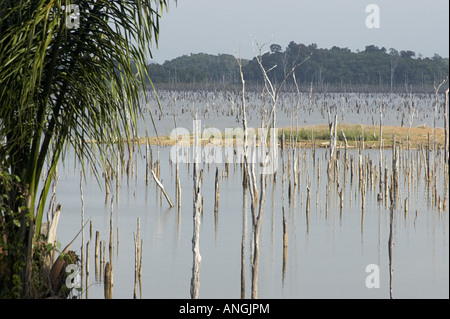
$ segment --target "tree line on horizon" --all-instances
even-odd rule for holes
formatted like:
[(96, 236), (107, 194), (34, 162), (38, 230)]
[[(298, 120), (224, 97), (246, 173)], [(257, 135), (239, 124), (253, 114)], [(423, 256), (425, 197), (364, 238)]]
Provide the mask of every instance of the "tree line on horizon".
[[(300, 85), (306, 87), (311, 85), (318, 89), (323, 89), (329, 87), (342, 88), (367, 86), (384, 91), (408, 90), (422, 91), (430, 90), (448, 76), (449, 70), (449, 58), (444, 58), (436, 54), (432, 57), (424, 57), (420, 54), (416, 55), (415, 51), (380, 48), (374, 45), (367, 45), (363, 51), (352, 52), (351, 49), (334, 46), (330, 49), (318, 48), (316, 44), (304, 45), (291, 41), (284, 50), (279, 44), (271, 44), (267, 51), (261, 55), (262, 63), (266, 70), (270, 70), (268, 75), (273, 83), (280, 83), (295, 63), (299, 64), (295, 71), (296, 82)], [(186, 84), (238, 84), (240, 80), (238, 64), (235, 56), (228, 54), (221, 54), (215, 55), (203, 53), (189, 54), (166, 61), (162, 64), (152, 63), (147, 66), (152, 83), (173, 85)], [(255, 56), (253, 59), (243, 60), (243, 71), (246, 83), (256, 85), (263, 83), (263, 76)], [(285, 85), (293, 84), (292, 77), (289, 77)]]

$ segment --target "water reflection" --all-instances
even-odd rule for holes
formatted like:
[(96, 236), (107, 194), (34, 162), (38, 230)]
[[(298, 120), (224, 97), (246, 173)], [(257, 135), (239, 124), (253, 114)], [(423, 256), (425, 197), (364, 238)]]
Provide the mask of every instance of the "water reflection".
[[(226, 178), (220, 179), (220, 212), (213, 211), (215, 196), (215, 175), (222, 176), (224, 167), (213, 165), (204, 167), (202, 189), (205, 207), (199, 230), (202, 241), (202, 297), (249, 298), (256, 289), (258, 297), (281, 298), (337, 297), (388, 298), (393, 297), (393, 246), (395, 234), (395, 298), (436, 296), (440, 298), (448, 296), (448, 286), (443, 284), (448, 277), (448, 215), (446, 208), (448, 193), (448, 180), (441, 154), (432, 152), (428, 161), (425, 149), (398, 149), (398, 196), (395, 205), (391, 206), (390, 190), (395, 186), (392, 161), (397, 157), (391, 150), (384, 150), (381, 160), (378, 150), (350, 149), (340, 155), (330, 178), (326, 175), (328, 164), (328, 150), (323, 148), (309, 149), (300, 148), (285, 157), (286, 168), (284, 183), (281, 168), (275, 180), (272, 175), (258, 182), (261, 190), (267, 190), (267, 204), (248, 219), (249, 203), (248, 190), (243, 189), (241, 165), (232, 163)], [(141, 217), (143, 252), (142, 286), (138, 294), (145, 298), (186, 298), (190, 297), (189, 280), (193, 278), (193, 219), (185, 217), (192, 216), (193, 172), (189, 164), (180, 164), (178, 170), (173, 166), (175, 179), (171, 178), (171, 166), (176, 164), (169, 162), (169, 148), (160, 147), (158, 152), (159, 174), (170, 197), (175, 198), (175, 207), (168, 208), (158, 187), (153, 180), (145, 181), (145, 161), (140, 162), (138, 154), (134, 154), (134, 175), (130, 177), (127, 186), (125, 174), (114, 191), (112, 186), (107, 202), (95, 181), (87, 178), (84, 190), (86, 215), (92, 216), (96, 245), (85, 246), (87, 251), (95, 248), (94, 261), (95, 276), (85, 277), (90, 282), (88, 294), (89, 298), (103, 298), (106, 258), (114, 270), (114, 298), (129, 298), (133, 295), (134, 243), (132, 234), (136, 229), (136, 218)], [(58, 202), (65, 203), (58, 235), (60, 243), (67, 242), (64, 231), (80, 223), (80, 200), (70, 195), (79, 177), (69, 168), (61, 171), (58, 187)], [(366, 265), (375, 261), (386, 271), (381, 273), (381, 283), (390, 290), (370, 290), (364, 287), (364, 279), (358, 277), (359, 272), (363, 274)], [(183, 196), (175, 196), (177, 188), (183, 192)], [(112, 251), (106, 251), (107, 240), (110, 245)], [(382, 232), (389, 227), (388, 237)], [(250, 282), (245, 275), (250, 273), (252, 277)], [(410, 282), (409, 278), (417, 278), (417, 282)], [(431, 163), (429, 171), (424, 163)], [(259, 209), (260, 201), (254, 206)], [(297, 162), (297, 174), (294, 168)]]
[(390, 299), (393, 299), (393, 289), (392, 285), (393, 281), (393, 270), (392, 265), (393, 259), (392, 261), (393, 255), (393, 244), (394, 246), (393, 239), (393, 225), (394, 205), (391, 204), (390, 210), (389, 229), (390, 229), (389, 234), (388, 245), (389, 265), (389, 295)]
[(242, 219), (242, 223), (241, 256), (241, 277), (240, 275), (241, 281), (241, 299), (245, 299), (245, 258), (246, 244), (247, 238), (246, 240), (247, 221), (248, 199), (248, 191), (246, 187), (244, 187), (243, 190), (243, 200)]

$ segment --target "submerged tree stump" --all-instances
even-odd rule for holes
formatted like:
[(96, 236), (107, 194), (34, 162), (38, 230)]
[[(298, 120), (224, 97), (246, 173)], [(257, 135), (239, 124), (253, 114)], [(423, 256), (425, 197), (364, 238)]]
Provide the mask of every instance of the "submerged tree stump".
[(113, 297), (113, 269), (112, 264), (109, 263), (111, 262), (107, 262), (105, 266), (104, 275), (104, 295), (105, 299), (112, 299)]

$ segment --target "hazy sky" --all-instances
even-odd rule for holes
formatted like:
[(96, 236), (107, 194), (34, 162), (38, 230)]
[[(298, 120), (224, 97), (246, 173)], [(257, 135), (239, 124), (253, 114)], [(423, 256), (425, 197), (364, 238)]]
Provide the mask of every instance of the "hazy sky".
[[(235, 55), (239, 55), (243, 58), (251, 58), (255, 55), (252, 45), (253, 36), (261, 43), (277, 43), (284, 49), (290, 41), (307, 45), (315, 42), (319, 48), (346, 47), (353, 51), (364, 50), (365, 46), (373, 44), (380, 47), (410, 50), (427, 57), (436, 53), (444, 57), (449, 57), (449, 0), (317, 0), (313, 1), (291, 0), (178, 0), (177, 6), (174, 0), (169, 0), (169, 11), (164, 13), (160, 25), (160, 39), (158, 49), (153, 48), (153, 62), (161, 63), (181, 55), (201, 52), (213, 54), (225, 53)], [(366, 28), (366, 19), (371, 13), (365, 13), (368, 4), (376, 4), (379, 8), (380, 28)]]

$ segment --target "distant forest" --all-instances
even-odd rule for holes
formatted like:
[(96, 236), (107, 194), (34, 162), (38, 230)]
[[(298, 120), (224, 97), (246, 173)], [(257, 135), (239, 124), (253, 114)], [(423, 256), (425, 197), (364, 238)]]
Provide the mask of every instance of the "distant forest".
[[(295, 75), (298, 84), (302, 87), (308, 87), (313, 86), (315, 90), (349, 90), (355, 88), (388, 92), (393, 91), (430, 91), (449, 75), (449, 58), (444, 58), (436, 54), (432, 57), (423, 57), (412, 51), (400, 51), (393, 49), (380, 48), (374, 45), (367, 45), (364, 51), (353, 52), (347, 48), (340, 48), (335, 46), (330, 49), (318, 48), (316, 44), (304, 45), (291, 41), (284, 51), (280, 45), (272, 44), (262, 56), (262, 63), (266, 70), (271, 69), (268, 75), (273, 83), (280, 83), (294, 63), (300, 64), (305, 58), (310, 57), (296, 68)], [(213, 55), (202, 53), (181, 56), (161, 64), (148, 64), (148, 70), (152, 81), (157, 85), (176, 87), (188, 84), (200, 87), (204, 85), (232, 85), (240, 83), (239, 70), (235, 56), (228, 54)], [(256, 57), (250, 60), (243, 60), (243, 72), (247, 84), (255, 86), (262, 85), (264, 81)], [(286, 87), (291, 87), (293, 80), (291, 76), (286, 82)]]

